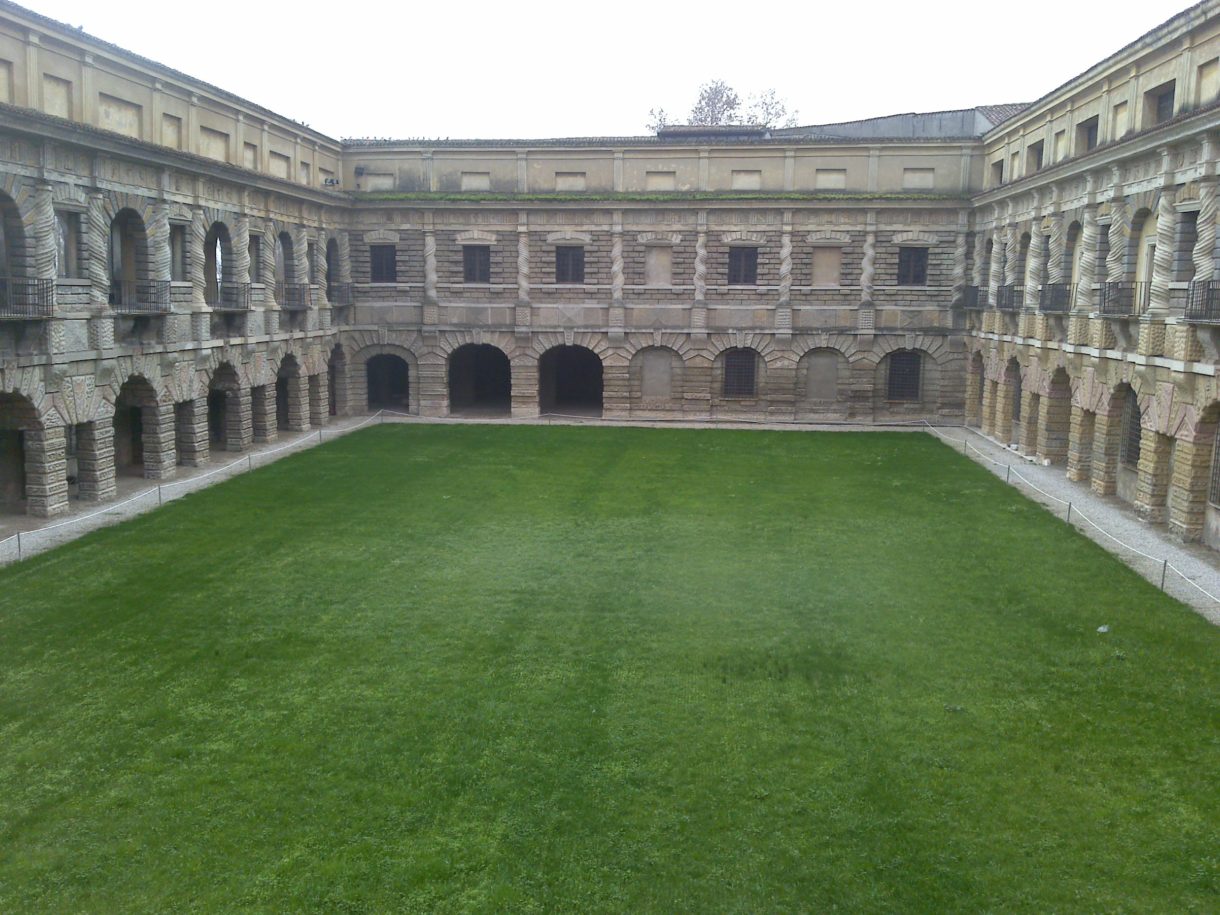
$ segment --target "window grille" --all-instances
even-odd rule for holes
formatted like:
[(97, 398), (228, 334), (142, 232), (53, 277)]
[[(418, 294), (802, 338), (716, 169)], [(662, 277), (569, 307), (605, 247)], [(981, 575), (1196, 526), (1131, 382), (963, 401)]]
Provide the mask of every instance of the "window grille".
[(921, 247), (900, 247), (899, 251), (898, 272), (898, 286), (927, 286), (928, 249)]
[(555, 251), (555, 283), (560, 284), (583, 284), (585, 280), (584, 246), (556, 246)]
[(742, 348), (727, 350), (724, 359), (724, 398), (754, 398), (756, 391), (756, 354), (754, 350)]
[(1213, 505), (1220, 506), (1220, 428), (1218, 428), (1213, 443), (1213, 451), (1208, 492), (1208, 502)]
[(1134, 392), (1128, 390), (1124, 403), (1122, 413), (1120, 455), (1120, 460), (1125, 466), (1138, 467), (1141, 448), (1141, 430), (1139, 406)]
[(370, 259), (371, 283), (397, 283), (396, 260), (396, 245), (370, 245)]
[(888, 390), (888, 399), (892, 401), (918, 402), (920, 398), (921, 357), (919, 353), (911, 351), (892, 352), (889, 357)]
[(1170, 120), (1174, 116), (1175, 98), (1175, 91), (1172, 87), (1156, 96), (1155, 114), (1157, 124)]
[(729, 248), (728, 269), (728, 285), (757, 285), (758, 248), (751, 246), (735, 246)]
[(484, 245), (463, 245), (463, 274), (465, 283), (474, 283), (485, 284), (490, 283), (490, 246)]

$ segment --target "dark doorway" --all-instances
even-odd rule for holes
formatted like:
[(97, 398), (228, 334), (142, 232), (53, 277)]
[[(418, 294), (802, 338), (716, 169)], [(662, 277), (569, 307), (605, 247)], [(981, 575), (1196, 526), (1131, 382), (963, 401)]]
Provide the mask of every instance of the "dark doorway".
[(539, 360), (539, 388), (540, 408), (543, 413), (565, 413), (583, 416), (600, 416), (603, 408), (603, 371), (601, 361), (595, 353), (585, 347), (563, 345), (548, 350)]
[(388, 354), (380, 354), (369, 359), (366, 366), (368, 397), (368, 406), (370, 410), (385, 409), (407, 411), (409, 407), (409, 365), (400, 357)]
[(499, 348), (488, 344), (469, 344), (460, 347), (451, 354), (449, 360), (449, 384), (450, 412), (454, 414), (477, 415), (505, 415), (511, 412), (511, 370), (508, 358)]
[(221, 445), (225, 444), (227, 436), (227, 393), (222, 390), (210, 390), (208, 396), (208, 415), (209, 435), (211, 443)]

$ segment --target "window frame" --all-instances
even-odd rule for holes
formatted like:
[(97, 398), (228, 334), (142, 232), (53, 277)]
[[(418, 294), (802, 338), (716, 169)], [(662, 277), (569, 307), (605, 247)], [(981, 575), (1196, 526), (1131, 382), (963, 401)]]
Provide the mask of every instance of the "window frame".
[[(929, 250), (926, 246), (908, 245), (901, 245), (899, 250), (896, 281), (895, 285), (903, 287), (928, 287)], [(917, 253), (923, 254), (921, 258), (916, 257), (914, 263), (910, 260)]]
[(369, 244), (370, 284), (397, 284), (397, 244)]
[[(899, 403), (920, 403), (922, 396), (922, 382), (923, 354), (914, 350), (895, 350), (890, 353), (887, 360), (886, 397), (887, 401)], [(901, 372), (896, 373), (895, 368), (900, 368)]]
[(491, 246), (487, 244), (472, 244), (462, 244), (463, 276), (463, 283), (470, 285), (491, 285)]
[[(725, 351), (723, 357), (722, 400), (752, 400), (757, 398), (758, 378), (758, 352), (747, 347), (735, 347)], [(749, 360), (748, 369), (744, 362), (745, 358)]]
[(555, 246), (555, 285), (585, 285), (585, 246), (581, 244), (564, 244)]
[(758, 263), (759, 245), (731, 245), (728, 250), (727, 271), (727, 286), (749, 287), (758, 285)]

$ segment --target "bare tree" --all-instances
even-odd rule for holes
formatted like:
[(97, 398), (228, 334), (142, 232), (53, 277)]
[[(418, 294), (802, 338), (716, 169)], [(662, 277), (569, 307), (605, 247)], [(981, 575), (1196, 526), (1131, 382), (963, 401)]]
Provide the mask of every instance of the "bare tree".
[[(708, 126), (741, 125), (747, 124), (767, 127), (796, 126), (797, 111), (789, 112), (786, 105), (773, 88), (749, 97), (744, 105), (738, 93), (723, 80), (715, 79), (700, 85), (697, 99), (685, 123), (691, 125)], [(648, 128), (654, 131), (679, 123), (662, 108), (654, 108), (649, 111)]]

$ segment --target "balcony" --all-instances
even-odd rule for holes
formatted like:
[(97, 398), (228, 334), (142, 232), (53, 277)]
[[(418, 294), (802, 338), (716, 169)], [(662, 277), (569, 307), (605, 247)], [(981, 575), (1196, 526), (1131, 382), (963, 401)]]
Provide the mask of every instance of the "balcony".
[(352, 284), (347, 283), (328, 284), (327, 291), (327, 299), (332, 305), (343, 306), (347, 306), (353, 304), (353, 291)]
[(308, 284), (301, 284), (279, 283), (276, 290), (276, 298), (281, 309), (288, 311), (305, 311), (312, 307), (312, 287)]
[(207, 304), (215, 311), (222, 312), (244, 312), (250, 309), (252, 300), (251, 283), (221, 283), (214, 291), (210, 291)]
[(1045, 314), (1063, 314), (1071, 310), (1075, 297), (1075, 284), (1063, 283), (1054, 283), (1052, 284), (1044, 284), (1041, 288), (1039, 298), (1039, 310)]
[(168, 313), (171, 309), (171, 282), (166, 279), (140, 282), (111, 282), (109, 301), (114, 311), (122, 314), (151, 315)]
[(42, 320), (52, 317), (55, 280), (14, 278), (0, 275), (0, 320)]
[(976, 311), (986, 310), (988, 302), (988, 291), (987, 287), (969, 286), (965, 288), (963, 299), (963, 306), (965, 310)]
[(1185, 312), (1185, 318), (1187, 322), (1205, 324), (1220, 324), (1220, 281), (1212, 280), (1203, 280), (1190, 282), (1187, 304)]
[(996, 308), (1001, 311), (1010, 312), (1017, 312), (1023, 309), (1024, 303), (1024, 286), (1013, 285), (999, 286), (997, 292)]
[(1107, 282), (1102, 285), (1100, 308), (1100, 313), (1105, 316), (1120, 317), (1128, 317), (1143, 314), (1149, 304), (1150, 282), (1138, 282), (1122, 281), (1120, 282)]

